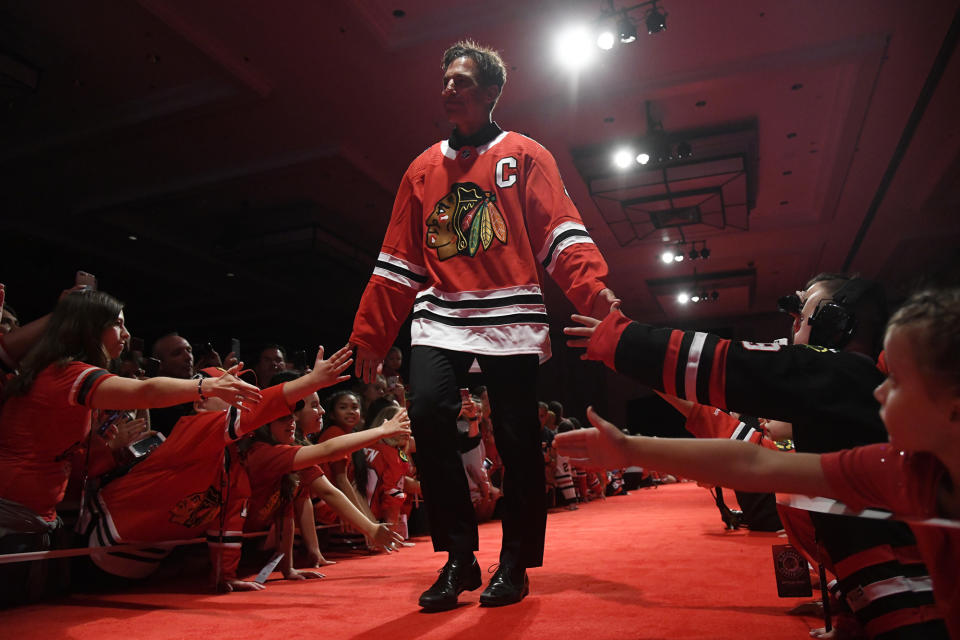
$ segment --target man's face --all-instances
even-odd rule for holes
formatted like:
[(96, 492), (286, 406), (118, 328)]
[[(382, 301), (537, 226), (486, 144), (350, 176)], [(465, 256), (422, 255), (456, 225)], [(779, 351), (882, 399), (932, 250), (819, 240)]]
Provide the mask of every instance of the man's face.
[(482, 87), (479, 82), (477, 65), (472, 59), (464, 56), (453, 60), (444, 72), (441, 96), (448, 120), (458, 128), (473, 130), (489, 122), (491, 105), (497, 97), (499, 90), (496, 85)]
[(159, 375), (186, 379), (192, 377), (194, 364), (192, 348), (187, 340), (180, 336), (167, 336), (158, 343), (155, 349), (160, 362)]
[(457, 254), (457, 236), (452, 226), (455, 202), (454, 194), (450, 193), (436, 204), (432, 212), (426, 221), (426, 245), (430, 248), (437, 249), (438, 257), (442, 260)]
[(258, 382), (261, 387), (265, 387), (269, 385), (270, 380), (275, 374), (285, 370), (285, 361), (282, 352), (276, 348), (267, 348), (262, 351), (255, 371), (257, 375)]
[(800, 314), (794, 318), (793, 329), (793, 344), (798, 344), (805, 345), (809, 343), (811, 328), (809, 321), (810, 316), (815, 312), (819, 304), (825, 298), (825, 293), (823, 283), (816, 283), (803, 292), (798, 292), (802, 302)]

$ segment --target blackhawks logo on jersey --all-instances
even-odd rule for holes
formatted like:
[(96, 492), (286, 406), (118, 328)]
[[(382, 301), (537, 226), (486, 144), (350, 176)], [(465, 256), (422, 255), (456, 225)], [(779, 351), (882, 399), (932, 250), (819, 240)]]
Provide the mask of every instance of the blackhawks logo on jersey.
[(220, 493), (215, 487), (211, 486), (204, 491), (192, 494), (182, 499), (170, 511), (170, 522), (189, 528), (201, 527), (213, 521), (215, 517), (219, 514), (221, 498)]
[(459, 255), (475, 256), (481, 247), (485, 250), (489, 249), (495, 237), (502, 244), (507, 244), (507, 228), (502, 214), (496, 204), (496, 196), (493, 192), (485, 191), (474, 182), (452, 184), (451, 191), (438, 201), (426, 222), (426, 244), (429, 248), (436, 249), (439, 260), (444, 260)]

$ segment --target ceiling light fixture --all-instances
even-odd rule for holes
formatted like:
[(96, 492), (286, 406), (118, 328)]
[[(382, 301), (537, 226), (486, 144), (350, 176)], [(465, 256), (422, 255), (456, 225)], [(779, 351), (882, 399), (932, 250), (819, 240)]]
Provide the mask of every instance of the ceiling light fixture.
[(653, 0), (651, 8), (645, 18), (645, 22), (649, 36), (666, 30), (666, 20), (667, 14), (659, 10), (656, 5), (656, 0)]
[[(600, 49), (609, 50), (615, 46), (617, 39), (620, 43), (627, 44), (637, 41), (637, 27), (638, 19), (633, 18), (630, 14), (639, 9), (646, 8), (643, 18), (648, 34), (658, 33), (666, 29), (666, 20), (667, 14), (656, 4), (661, 0), (646, 0), (630, 6), (615, 8), (613, 0), (607, 0), (607, 6), (602, 10), (600, 18), (595, 22), (603, 26), (596, 30), (596, 44)], [(612, 24), (616, 25), (615, 29), (611, 28)]]
[(618, 22), (619, 39), (621, 43), (626, 44), (633, 43), (637, 38), (637, 33), (636, 26), (630, 18), (624, 13), (620, 20)]

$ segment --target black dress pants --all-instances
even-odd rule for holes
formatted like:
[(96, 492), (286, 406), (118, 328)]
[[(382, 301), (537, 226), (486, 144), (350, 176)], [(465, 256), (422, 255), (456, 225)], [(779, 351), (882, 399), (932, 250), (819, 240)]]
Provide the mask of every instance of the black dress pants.
[(468, 371), (475, 357), (483, 371), (491, 406), (494, 437), (504, 465), (501, 562), (528, 568), (542, 566), (547, 511), (544, 472), (537, 415), (536, 384), (539, 362), (538, 355), (485, 356), (426, 346), (414, 346), (411, 351), (409, 411), (412, 431), (415, 438), (425, 506), (428, 514), (434, 550), (462, 555), (478, 550), (477, 522), (471, 501), (465, 472), (458, 448), (456, 421), (461, 407), (459, 388), (466, 386)]

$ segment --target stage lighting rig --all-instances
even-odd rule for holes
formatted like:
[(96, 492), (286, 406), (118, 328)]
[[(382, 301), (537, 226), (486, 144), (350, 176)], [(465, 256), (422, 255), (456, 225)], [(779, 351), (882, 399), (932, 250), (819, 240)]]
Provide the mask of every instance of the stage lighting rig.
[[(656, 4), (662, 0), (648, 0), (629, 6), (615, 8), (613, 0), (607, 0), (606, 6), (601, 11), (601, 16), (598, 22), (604, 26), (599, 30), (597, 38), (597, 46), (605, 50), (611, 49), (618, 39), (621, 44), (628, 44), (637, 40), (637, 20), (630, 14), (641, 9), (645, 10), (642, 17), (649, 35), (665, 31), (667, 14)], [(616, 30), (609, 28), (611, 23), (616, 23)]]

